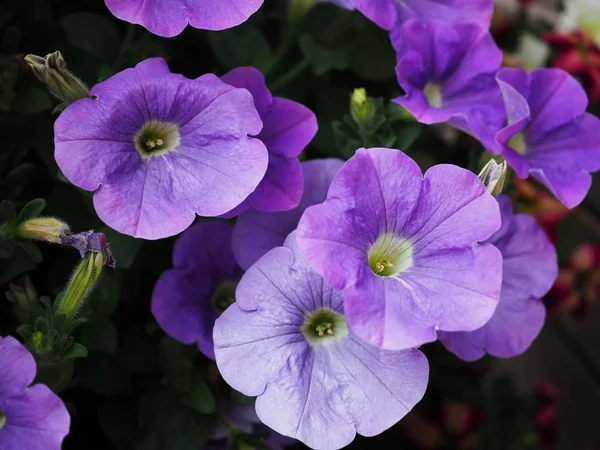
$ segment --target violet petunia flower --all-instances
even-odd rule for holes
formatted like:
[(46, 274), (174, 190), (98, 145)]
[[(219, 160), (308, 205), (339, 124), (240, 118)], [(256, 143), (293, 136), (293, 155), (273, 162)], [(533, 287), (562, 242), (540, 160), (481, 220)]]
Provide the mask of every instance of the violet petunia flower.
[(507, 118), (507, 125), (497, 133), (495, 153), (501, 153), (520, 178), (524, 179), (531, 175), (543, 184), (565, 205), (570, 208), (577, 206), (585, 197), (590, 188), (592, 179), (590, 173), (600, 170), (600, 119), (586, 112), (588, 104), (587, 95), (579, 83), (565, 71), (558, 69), (538, 69), (531, 73), (518, 69), (502, 69), (496, 77), (504, 98)]
[(428, 365), (425, 356), (419, 350), (389, 351), (375, 348), (358, 338), (348, 326), (343, 313), (343, 301), (341, 293), (331, 288), (305, 261), (296, 244), (295, 233), (291, 233), (283, 246), (271, 250), (244, 274), (236, 292), (237, 301), (216, 320), (214, 332), (216, 361), (223, 378), (235, 389), (249, 396), (257, 396), (256, 412), (263, 423), (279, 433), (299, 440), (316, 450), (334, 450), (348, 445), (358, 433), (364, 436), (374, 436), (389, 428), (405, 416), (424, 395), (428, 379)]
[(331, 181), (343, 164), (343, 160), (331, 158), (306, 161), (302, 163), (304, 185), (302, 199), (297, 207), (289, 211), (270, 213), (253, 210), (249, 210), (239, 216), (233, 232), (232, 245), (236, 259), (242, 268), (247, 269), (271, 249), (282, 245), (289, 233), (296, 229), (299, 220), (306, 208), (315, 204), (322, 203), (326, 198)]
[(501, 93), (497, 86), (495, 76), (502, 63), (503, 54), (488, 31), (476, 25), (468, 24), (450, 25), (439, 22), (427, 22), (412, 20), (391, 33), (392, 42), (397, 53), (397, 65), (396, 70), (399, 83), (407, 95), (393, 100), (412, 113), (419, 122), (429, 124), (447, 122), (479, 139), (486, 148), (493, 148), (495, 133), (504, 125), (505, 115)]
[(82, 99), (67, 107), (55, 123), (55, 158), (64, 175), (76, 186), (94, 192), (94, 205), (99, 217), (108, 225), (121, 233), (148, 239), (159, 239), (180, 233), (192, 223), (196, 215), (219, 216), (234, 208), (252, 193), (264, 176), (268, 162), (267, 150), (260, 140), (248, 136), (260, 134), (262, 124), (250, 93), (244, 89), (234, 89), (210, 73), (194, 81), (172, 73), (162, 58), (153, 58), (140, 63), (133, 69), (128, 69), (95, 86), (90, 92), (96, 99)]
[(401, 25), (411, 19), (418, 19), (428, 21), (437, 20), (452, 24), (463, 23), (472, 23), (487, 29), (490, 25), (494, 6), (494, 0), (353, 0), (354, 6), (363, 14), (382, 28), (389, 30)]
[(154, 34), (165, 37), (172, 37), (181, 33), (188, 24), (195, 28), (218, 31), (236, 26), (244, 22), (262, 6), (264, 0), (196, 0), (192, 1), (184, 0), (105, 0), (106, 5), (111, 12), (118, 18), (128, 22), (141, 25)]
[(236, 262), (231, 249), (231, 238), (233, 226), (229, 223), (218, 221), (196, 223), (178, 238), (173, 251), (173, 268), (163, 273), (158, 280), (155, 286), (152, 299), (152, 313), (163, 330), (171, 337), (185, 344), (196, 343), (200, 351), (209, 358), (214, 359), (214, 349), (212, 337), (213, 326), (216, 319), (235, 299), (235, 289), (243, 272)]
[(302, 195), (303, 181), (301, 164), (297, 157), (314, 137), (318, 129), (316, 115), (306, 107), (296, 102), (283, 98), (273, 97), (266, 85), (263, 74), (253, 67), (242, 67), (232, 70), (221, 78), (224, 82), (234, 87), (247, 89), (253, 96), (256, 108), (263, 122), (263, 129), (257, 137), (264, 143), (269, 153), (268, 167), (265, 176), (252, 194), (240, 205), (225, 215), (229, 217), (237, 215), (250, 208), (262, 211), (285, 211), (297, 206)]
[(507, 358), (521, 354), (529, 347), (541, 330), (544, 323), (546, 310), (541, 299), (551, 288), (558, 275), (557, 256), (554, 247), (534, 217), (526, 214), (513, 214), (511, 201), (508, 197), (502, 196), (498, 198), (502, 219), (502, 226), (488, 241), (499, 249), (503, 256), (503, 275), (501, 295), (497, 309), (491, 319), (480, 329), (471, 332), (439, 333), (440, 339), (448, 349), (466, 361), (474, 361), (488, 353), (494, 357)]
[(388, 349), (406, 349), (437, 340), (437, 331), (472, 331), (484, 325), (494, 313), (500, 294), (502, 260), (500, 252), (491, 244), (480, 244), (497, 231), (501, 223), (498, 204), (478, 178), (471, 172), (453, 165), (434, 165), (423, 175), (418, 165), (399, 150), (376, 148), (359, 150), (339, 171), (332, 183), (325, 203), (307, 208), (298, 225), (298, 242), (311, 266), (335, 288), (343, 291), (347, 322), (360, 337), (377, 346)]
[(70, 417), (66, 408), (61, 399), (46, 386), (41, 384), (31, 385), (36, 375), (36, 364), (34, 358), (24, 346), (12, 337), (0, 337), (0, 449), (7, 450), (60, 450), (64, 439), (69, 432), (70, 424)]

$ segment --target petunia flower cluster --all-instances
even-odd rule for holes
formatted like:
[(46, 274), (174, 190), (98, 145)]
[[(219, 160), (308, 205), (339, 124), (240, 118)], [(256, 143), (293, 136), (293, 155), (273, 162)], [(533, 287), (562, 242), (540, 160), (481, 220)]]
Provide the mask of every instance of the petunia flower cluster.
[[(173, 268), (162, 274), (153, 291), (152, 314), (166, 333), (183, 343), (194, 344), (217, 365), (222, 378), (235, 390), (256, 398), (255, 414), (269, 429), (319, 450), (337, 449), (350, 444), (357, 434), (374, 437), (402, 419), (424, 397), (429, 377), (428, 361), (418, 347), (439, 340), (456, 356), (471, 362), (488, 354), (505, 359), (528, 349), (544, 324), (545, 309), (541, 299), (550, 290), (558, 274), (555, 248), (532, 216), (514, 213), (509, 197), (495, 197), (477, 175), (456, 165), (440, 164), (423, 171), (406, 153), (392, 148), (361, 148), (347, 161), (327, 159), (300, 162), (300, 156), (317, 132), (317, 117), (304, 105), (272, 95), (261, 72), (251, 67), (237, 68), (221, 77), (209, 73), (192, 80), (171, 72), (163, 59), (153, 57), (106, 80), (64, 110), (55, 124), (55, 159), (66, 178), (81, 189), (94, 192), (94, 206), (99, 217), (114, 230), (139, 238), (160, 239), (182, 233), (174, 245)], [(404, 94), (394, 100), (424, 124), (446, 123), (473, 136), (486, 150), (507, 162), (519, 178), (533, 177), (569, 208), (579, 205), (590, 188), (592, 172), (600, 170), (599, 120), (586, 112), (587, 97), (578, 82), (562, 70), (539, 69), (533, 72), (501, 68), (502, 55), (489, 32), (493, 0), (354, 0), (345, 2), (388, 31), (397, 59), (396, 76)], [(262, 5), (262, 1), (105, 1), (116, 16), (141, 25), (162, 36), (176, 36), (187, 24), (217, 31), (243, 22)], [(0, 445), (2, 440), (2, 418), (11, 419), (0, 404)], [(65, 421), (58, 425), (55, 440), (61, 440)], [(214, 218), (193, 224), (197, 215)], [(256, 422), (245, 420), (240, 427), (252, 428)]]

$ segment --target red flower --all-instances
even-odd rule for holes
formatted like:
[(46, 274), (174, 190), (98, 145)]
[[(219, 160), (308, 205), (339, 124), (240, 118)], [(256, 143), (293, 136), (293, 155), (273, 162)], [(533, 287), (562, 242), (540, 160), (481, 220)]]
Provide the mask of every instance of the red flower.
[(590, 35), (584, 31), (576, 31), (568, 34), (557, 32), (548, 32), (544, 37), (547, 42), (558, 50), (558, 55), (554, 62), (554, 66), (562, 69), (573, 75), (581, 78), (587, 89), (590, 98), (594, 101), (600, 100), (600, 50), (595, 43)]
[(557, 280), (550, 294), (549, 299), (551, 303), (548, 308), (554, 313), (561, 313), (566, 312), (581, 316), (585, 315), (596, 302), (600, 289), (600, 246), (593, 244), (583, 244), (578, 247), (565, 265), (561, 267)]

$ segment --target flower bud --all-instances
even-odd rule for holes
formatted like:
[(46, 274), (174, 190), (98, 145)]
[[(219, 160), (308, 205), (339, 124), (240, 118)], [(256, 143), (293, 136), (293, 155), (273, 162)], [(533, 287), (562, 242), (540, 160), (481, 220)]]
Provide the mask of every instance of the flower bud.
[(15, 231), (16, 235), (21, 238), (26, 239), (42, 241), (61, 244), (62, 243), (62, 239), (69, 231), (69, 226), (65, 223), (58, 219), (50, 217), (36, 217), (27, 220), (18, 225)]
[(102, 252), (98, 253), (92, 252), (88, 252), (85, 256), (75, 270), (63, 295), (57, 304), (57, 312), (65, 316), (70, 320), (74, 318), (81, 308), (87, 298), (93, 290), (101, 274), (106, 261), (106, 255)]
[(479, 177), (485, 185), (487, 190), (491, 195), (496, 196), (500, 195), (502, 193), (505, 183), (508, 169), (507, 162), (503, 160), (500, 164), (495, 159), (491, 159), (483, 168), (480, 173)]
[(351, 98), (351, 112), (353, 117), (357, 123), (362, 123), (370, 119), (373, 111), (372, 105), (367, 95), (366, 89), (362, 88), (358, 88), (353, 91)]
[(38, 294), (29, 277), (25, 276), (16, 283), (9, 283), (9, 291), (6, 292), (6, 297), (13, 305), (13, 311), (18, 320), (23, 323), (27, 321), (31, 308), (38, 303)]
[(70, 104), (82, 98), (90, 98), (89, 90), (82, 81), (77, 78), (67, 69), (67, 65), (60, 52), (58, 51), (42, 57), (30, 54), (25, 57), (25, 61), (27, 62), (37, 79), (45, 85), (52, 94), (64, 102)]

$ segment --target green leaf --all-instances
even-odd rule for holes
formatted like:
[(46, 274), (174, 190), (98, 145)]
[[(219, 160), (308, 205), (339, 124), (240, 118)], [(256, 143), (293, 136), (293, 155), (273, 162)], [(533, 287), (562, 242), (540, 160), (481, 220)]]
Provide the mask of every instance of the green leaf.
[(13, 101), (13, 108), (15, 112), (25, 115), (31, 115), (52, 109), (53, 103), (48, 93), (40, 87), (35, 86), (23, 90), (19, 90)]
[(106, 17), (89, 12), (73, 13), (63, 18), (60, 22), (67, 35), (67, 38), (71, 44), (101, 59), (110, 59), (115, 57), (119, 50), (119, 45), (120, 37), (114, 21)]
[(74, 359), (70, 359), (60, 364), (51, 366), (39, 364), (35, 383), (39, 383), (47, 385), (50, 389), (56, 393), (60, 393), (68, 387), (73, 377), (74, 367)]
[(98, 417), (100, 426), (105, 435), (116, 448), (120, 450), (131, 450), (133, 445), (137, 429), (137, 419), (136, 421), (137, 409), (135, 404), (128, 399), (111, 399), (104, 402), (99, 409)]
[(116, 353), (118, 346), (118, 333), (116, 328), (112, 321), (103, 315), (97, 314), (92, 314), (87, 324), (82, 327), (81, 342), (82, 344), (92, 351), (104, 352), (111, 355)]
[(272, 51), (267, 40), (259, 29), (247, 21), (242, 25), (223, 31), (208, 33), (209, 43), (215, 57), (228, 69), (241, 66), (252, 66), (262, 70), (269, 66), (272, 56)]
[(369, 32), (366, 31), (361, 33), (359, 38), (352, 44), (352, 49), (350, 53), (350, 64), (352, 71), (363, 78), (372, 81), (385, 81), (395, 78), (396, 55), (389, 41), (388, 35), (381, 30), (369, 28)]
[(17, 218), (17, 223), (20, 223), (33, 217), (39, 216), (46, 206), (45, 200), (40, 198), (32, 200), (25, 205), (21, 210)]
[(348, 68), (350, 64), (349, 57), (349, 50), (347, 47), (333, 48), (325, 48), (316, 43), (312, 36), (303, 33), (299, 40), (299, 45), (305, 57), (309, 59), (315, 75), (322, 75), (332, 70), (344, 70)]
[(208, 386), (202, 379), (200, 372), (196, 370), (193, 377), (191, 387), (188, 393), (180, 398), (182, 402), (196, 411), (202, 414), (213, 414), (216, 410), (216, 404), (213, 396)]
[(31, 241), (25, 240), (18, 240), (18, 244), (27, 254), (31, 259), (34, 263), (39, 263), (43, 262), (43, 257), (42, 253), (37, 244)]
[(65, 361), (71, 359), (82, 358), (86, 358), (88, 355), (88, 349), (84, 346), (78, 343), (74, 343), (69, 349), (67, 353), (63, 356)]
[(396, 137), (395, 148), (401, 149), (403, 151), (409, 150), (412, 145), (418, 138), (422, 134), (423, 128), (420, 124), (416, 123), (412, 124), (412, 123), (403, 126), (398, 132)]
[(131, 267), (141, 247), (143, 240), (134, 238), (130, 236), (124, 235), (108, 227), (103, 227), (98, 230), (106, 234), (106, 235), (119, 268), (124, 268), (126, 269)]
[(186, 346), (169, 337), (165, 336), (161, 341), (159, 353), (159, 364), (170, 386), (179, 392), (187, 392), (192, 386), (192, 381), (193, 361), (198, 352), (196, 347), (190, 345)]
[(213, 418), (204, 414), (200, 414), (183, 404), (165, 390), (161, 389), (151, 393), (142, 399), (140, 406), (140, 430), (143, 437), (138, 441), (135, 450), (198, 450), (208, 439), (212, 430)]

